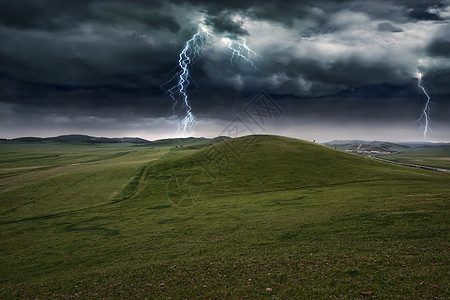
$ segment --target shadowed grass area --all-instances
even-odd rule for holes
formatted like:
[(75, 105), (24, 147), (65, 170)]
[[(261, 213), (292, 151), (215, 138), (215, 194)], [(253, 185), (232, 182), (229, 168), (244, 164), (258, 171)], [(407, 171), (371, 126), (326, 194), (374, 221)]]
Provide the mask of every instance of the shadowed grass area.
[[(0, 294), (2, 298), (31, 297), (64, 297), (237, 298), (357, 298), (361, 296), (384, 298), (446, 298), (448, 294), (448, 266), (450, 174), (398, 166), (360, 157), (298, 140), (274, 136), (250, 136), (227, 141), (202, 149), (182, 149), (166, 147), (131, 147), (132, 151), (125, 155), (73, 169), (59, 168), (60, 172), (29, 181), (29, 172), (15, 177), (20, 184), (20, 176), (25, 176), (26, 184), (12, 188), (6, 178), (0, 180), (0, 195), (3, 220), (17, 220), (0, 225)], [(41, 208), (29, 211), (23, 209), (22, 194), (31, 193), (33, 183)], [(56, 193), (52, 188), (58, 180), (53, 177), (62, 178), (69, 184)], [(62, 211), (71, 213), (31, 219), (45, 211), (48, 215)], [(67, 207), (48, 192), (45, 186), (67, 202)], [(74, 196), (73, 191), (93, 197), (85, 201)], [(123, 148), (106, 148), (106, 152), (128, 152)], [(102, 183), (108, 186), (109, 195), (100, 187)]]

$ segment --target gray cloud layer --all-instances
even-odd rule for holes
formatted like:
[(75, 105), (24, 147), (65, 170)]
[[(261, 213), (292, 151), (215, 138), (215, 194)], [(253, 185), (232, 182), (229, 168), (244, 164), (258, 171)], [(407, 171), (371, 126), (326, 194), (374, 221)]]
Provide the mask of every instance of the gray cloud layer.
[[(450, 17), (450, 0), (334, 1), (248, 1), (236, 0), (215, 2), (203, 0), (173, 1), (117, 1), (91, 0), (75, 1), (43, 0), (2, 0), (0, 6), (0, 101), (15, 111), (15, 115), (25, 114), (33, 109), (52, 116), (75, 117), (91, 115), (101, 118), (108, 118), (120, 111), (122, 118), (170, 116), (172, 104), (164, 94), (161, 85), (175, 66), (179, 51), (202, 22), (215, 34), (206, 46), (204, 55), (196, 64), (192, 74), (197, 86), (190, 90), (194, 111), (205, 117), (214, 118), (224, 117), (228, 107), (237, 106), (261, 89), (265, 89), (274, 97), (289, 98), (292, 114), (309, 109), (309, 99), (315, 99), (319, 106), (323, 98), (332, 96), (343, 101), (350, 98), (372, 99), (371, 110), (360, 114), (362, 119), (369, 115), (380, 115), (389, 99), (407, 98), (411, 106), (417, 101), (414, 74), (418, 69), (433, 89), (433, 97), (444, 110), (449, 107), (450, 41), (448, 21)], [(221, 38), (242, 38), (260, 55), (253, 58), (258, 69), (251, 68), (245, 61), (230, 63), (230, 53)], [(334, 107), (332, 112), (344, 119), (348, 117), (348, 106)]]

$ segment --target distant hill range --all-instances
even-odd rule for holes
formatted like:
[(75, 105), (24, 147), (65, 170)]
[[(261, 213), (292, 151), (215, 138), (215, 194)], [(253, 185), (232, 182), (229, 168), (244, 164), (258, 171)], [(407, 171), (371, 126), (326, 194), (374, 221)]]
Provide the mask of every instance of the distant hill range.
[(23, 137), (11, 139), (2, 139), (2, 141), (11, 142), (37, 143), (136, 143), (134, 144), (143, 143), (148, 143), (149, 141), (141, 138), (133, 137), (116, 138), (96, 137), (85, 135), (72, 134), (70, 135), (64, 135), (53, 137), (39, 138), (41, 137)]
[[(88, 143), (92, 144), (99, 143), (127, 143), (138, 144), (144, 146), (181, 146), (198, 147), (202, 148), (206, 146), (214, 144), (231, 138), (225, 136), (221, 136), (213, 138), (206, 138), (202, 137), (198, 138), (193, 137), (183, 138), (174, 138), (155, 140), (151, 141), (137, 137), (110, 138), (104, 137), (97, 137), (86, 135), (74, 134), (43, 138), (37, 137), (24, 137), (9, 139), (0, 138), (0, 143), (9, 143), (13, 142), (20, 143)], [(417, 149), (445, 147), (444, 148), (450, 147), (450, 143), (413, 142), (396, 142), (353, 140), (333, 140), (322, 144), (326, 146), (348, 152), (371, 151), (376, 152), (394, 152), (411, 151)]]
[(334, 140), (322, 144), (323, 145), (344, 151), (353, 152), (386, 152), (390, 153), (395, 152), (410, 151), (421, 148), (431, 148), (446, 147), (450, 147), (450, 143), (442, 143), (420, 142), (396, 142), (396, 143), (380, 141), (374, 141), (352, 140)]
[(64, 135), (53, 137), (39, 138), (41, 137), (23, 137), (11, 139), (0, 139), (0, 142), (7, 143), (11, 142), (26, 143), (101, 143), (126, 143), (139, 144), (153, 146), (179, 146), (201, 144), (213, 144), (229, 138), (227, 137), (217, 137), (212, 139), (206, 138), (196, 138), (192, 137), (188, 138), (182, 138), (164, 139), (152, 141), (136, 137), (111, 138), (103, 137), (97, 137), (85, 135), (72, 134), (70, 135)]

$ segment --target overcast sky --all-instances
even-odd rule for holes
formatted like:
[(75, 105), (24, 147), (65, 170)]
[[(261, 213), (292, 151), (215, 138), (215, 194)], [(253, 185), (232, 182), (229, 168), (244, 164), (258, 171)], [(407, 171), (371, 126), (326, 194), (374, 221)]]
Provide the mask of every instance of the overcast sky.
[[(183, 135), (210, 136), (255, 133), (272, 133), (322, 141), (336, 139), (424, 140), (419, 119), (426, 101), (418, 86), (417, 71), (423, 73), (423, 85), (431, 97), (431, 132), (427, 138), (432, 141), (450, 141), (450, 0), (284, 1), (246, 1), (238, 0), (222, 1), (192, 0), (188, 1), (102, 0), (65, 1), (57, 0), (0, 0), (0, 137), (45, 136), (73, 133), (107, 136), (138, 136), (150, 139), (180, 136), (177, 132), (177, 121), (183, 118), (183, 106), (177, 106), (178, 119), (173, 117), (173, 102), (161, 86), (177, 72), (178, 54), (201, 25), (211, 34), (204, 44), (203, 55), (191, 66), (191, 79), (195, 81), (187, 90), (193, 112), (198, 122), (194, 132)], [(251, 57), (255, 67), (239, 57), (230, 62), (232, 53), (227, 46), (226, 40), (244, 40), (256, 54)]]

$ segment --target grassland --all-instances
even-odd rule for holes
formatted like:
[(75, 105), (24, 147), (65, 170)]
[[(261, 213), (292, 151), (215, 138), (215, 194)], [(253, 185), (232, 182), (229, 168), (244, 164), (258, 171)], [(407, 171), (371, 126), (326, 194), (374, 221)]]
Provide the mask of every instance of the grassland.
[(273, 136), (248, 136), (211, 145), (199, 144), (192, 148), (178, 148), (162, 143), (158, 146), (50, 144), (0, 144), (0, 298), (126, 297), (169, 298), (379, 298), (449, 298), (449, 225), (450, 174), (392, 165), (298, 140)]
[(448, 169), (450, 169), (450, 145), (441, 145), (443, 146), (428, 147), (424, 147), (416, 149), (412, 149), (411, 151), (406, 151), (393, 154), (378, 156), (378, 157), (386, 159), (404, 163), (408, 163), (427, 166)]

